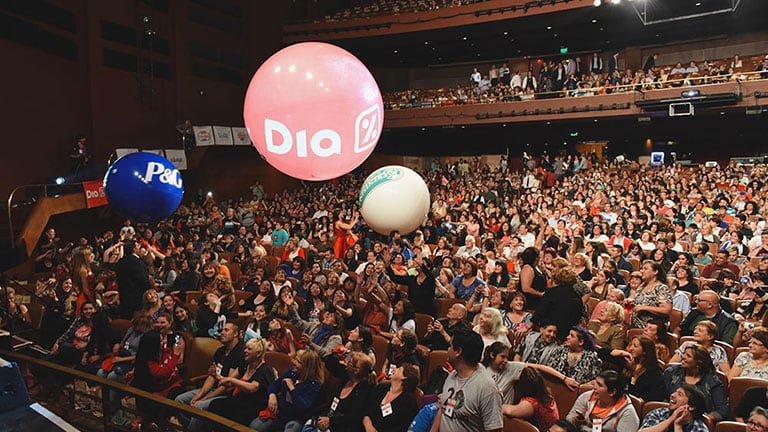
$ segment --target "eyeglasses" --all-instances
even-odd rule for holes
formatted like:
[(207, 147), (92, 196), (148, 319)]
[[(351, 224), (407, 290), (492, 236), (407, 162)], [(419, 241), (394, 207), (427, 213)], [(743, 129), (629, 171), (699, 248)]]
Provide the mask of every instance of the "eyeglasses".
[(768, 431), (768, 426), (762, 425), (753, 420), (749, 420), (747, 423), (747, 429), (758, 431)]

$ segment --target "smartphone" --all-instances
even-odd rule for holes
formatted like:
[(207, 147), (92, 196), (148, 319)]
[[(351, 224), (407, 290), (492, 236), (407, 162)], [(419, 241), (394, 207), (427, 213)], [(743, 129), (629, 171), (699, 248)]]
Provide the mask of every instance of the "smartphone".
[(179, 334), (175, 335), (175, 343), (174, 341), (175, 346), (179, 346), (180, 345), (181, 337), (182, 336), (178, 335)]

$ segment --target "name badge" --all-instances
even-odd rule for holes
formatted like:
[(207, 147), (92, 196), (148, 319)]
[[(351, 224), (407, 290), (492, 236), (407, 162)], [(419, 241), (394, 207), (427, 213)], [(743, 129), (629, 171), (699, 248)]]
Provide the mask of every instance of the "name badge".
[(456, 403), (455, 399), (451, 398), (450, 398), (446, 400), (444, 409), (443, 410), (443, 414), (450, 418), (453, 416)]
[(216, 369), (216, 375), (221, 375), (222, 369), (222, 365), (218, 363), (216, 365), (215, 371)]
[(602, 432), (602, 419), (597, 418), (592, 420), (592, 432)]
[(331, 407), (331, 412), (335, 412), (336, 408), (337, 409), (339, 401), (339, 399), (338, 397), (334, 397), (330, 409)]
[(383, 404), (379, 407), (381, 408), (382, 417), (387, 417), (387, 416), (392, 414), (393, 410), (392, 409), (391, 403), (385, 403), (387, 404)]

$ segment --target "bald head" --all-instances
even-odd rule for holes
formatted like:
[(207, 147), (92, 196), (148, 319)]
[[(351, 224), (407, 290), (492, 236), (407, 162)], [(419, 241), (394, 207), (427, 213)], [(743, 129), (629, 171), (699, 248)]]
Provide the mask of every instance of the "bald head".
[(467, 310), (465, 305), (461, 303), (456, 303), (451, 306), (447, 312), (446, 317), (450, 320), (459, 321), (464, 319), (467, 315)]
[(702, 290), (698, 296), (697, 309), (704, 314), (708, 316), (711, 316), (719, 311), (720, 308), (719, 303), (720, 298), (718, 294), (714, 291), (710, 290)]

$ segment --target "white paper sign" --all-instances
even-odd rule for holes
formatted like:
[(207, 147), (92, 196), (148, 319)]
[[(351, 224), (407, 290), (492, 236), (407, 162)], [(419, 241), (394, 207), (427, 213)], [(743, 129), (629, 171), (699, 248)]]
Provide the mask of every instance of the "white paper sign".
[(196, 142), (196, 146), (210, 146), (214, 145), (214, 137), (213, 128), (210, 126), (193, 126), (193, 130), (195, 135)]
[(187, 161), (185, 151), (180, 149), (168, 149), (164, 152), (166, 153), (166, 157), (177, 169), (182, 170), (187, 170)]
[(239, 145), (246, 146), (251, 145), (251, 141), (248, 132), (247, 128), (241, 127), (232, 127), (234, 145)]
[(213, 126), (214, 136), (214, 140), (216, 145), (233, 145), (232, 128), (225, 126)]

